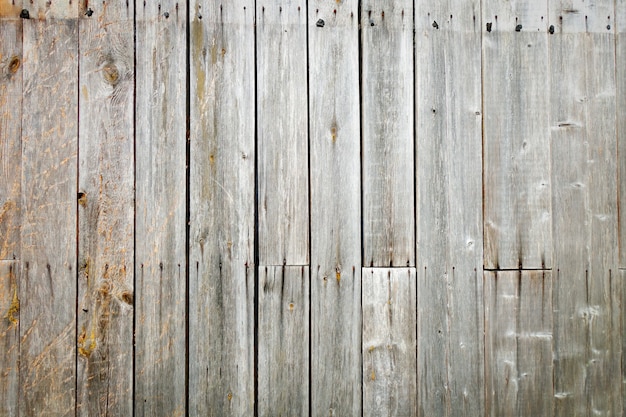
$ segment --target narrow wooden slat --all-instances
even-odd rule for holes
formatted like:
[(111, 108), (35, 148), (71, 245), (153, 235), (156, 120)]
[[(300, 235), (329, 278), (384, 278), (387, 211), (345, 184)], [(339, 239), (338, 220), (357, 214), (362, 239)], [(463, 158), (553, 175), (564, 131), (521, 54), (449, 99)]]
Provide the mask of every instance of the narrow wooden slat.
[(416, 58), (417, 186), (418, 302), (418, 370), (428, 368), (428, 372), (418, 372), (418, 411), (422, 416), (471, 415), (484, 415), (482, 273), (483, 251), (482, 238), (482, 185), (481, 46), (480, 1), (434, 0), (416, 3)]
[(550, 2), (550, 21), (555, 23), (555, 34), (550, 37), (551, 143), (555, 253), (554, 312), (554, 360), (555, 416), (588, 415), (617, 415), (622, 410), (619, 325), (616, 318), (621, 314), (616, 291), (618, 256), (617, 213), (617, 197), (615, 51), (614, 29), (607, 29), (613, 15), (613, 1), (604, 0), (591, 5), (581, 2)]
[(417, 416), (416, 322), (416, 272), (414, 268), (362, 268), (363, 285), (362, 305), (363, 311), (363, 416)]
[(309, 407), (309, 268), (304, 266), (268, 266), (259, 268), (258, 308), (258, 362), (257, 367), (258, 387), (257, 400), (259, 416), (270, 416), (291, 415), (308, 416)]
[[(626, 303), (624, 297), (626, 294), (626, 269), (620, 269), (617, 282), (620, 292), (619, 296), (620, 306), (623, 312), (623, 307)], [(626, 333), (624, 330), (625, 326), (623, 318), (618, 316), (621, 333), (621, 360), (624, 365), (626, 358)], [(622, 364), (622, 382), (621, 383), (622, 403), (622, 415), (626, 415), (626, 373)]]
[(135, 416), (166, 415), (186, 415), (185, 371), (186, 275), (185, 263), (186, 197), (186, 3), (171, 1), (137, 3), (136, 32), (136, 225), (136, 262), (135, 267), (136, 287)]
[(8, 261), (0, 260), (0, 313), (1, 317), (0, 328), (0, 348), (3, 352), (0, 356), (0, 414), (4, 416), (18, 416), (19, 370), (19, 335), (20, 301), (18, 297), (20, 280), (19, 269), (20, 265), (19, 261)]
[(552, 280), (550, 271), (520, 271), (490, 272), (486, 271), (484, 275), (485, 283), (485, 351), (486, 373), (486, 398), (487, 416), (553, 416), (552, 353)]
[(363, 207), (363, 236), (364, 266), (415, 266), (414, 157), (414, 143), (413, 20), (413, 2), (409, 0), (365, 0), (361, 7), (362, 79)]
[(95, 3), (88, 7), (92, 16), (84, 14), (79, 23), (80, 60), (79, 89), (79, 179), (78, 183), (79, 237), (78, 324), (77, 345), (78, 351), (77, 378), (78, 414), (86, 416), (99, 415), (132, 415), (133, 373), (134, 221), (134, 130), (133, 126), (134, 86), (134, 44), (133, 3), (119, 2), (103, 5)]
[(312, 265), (311, 308), (311, 374), (312, 409), (314, 415), (361, 415), (362, 399), (361, 370), (361, 289), (360, 156), (358, 24), (358, 2), (353, 0), (333, 4), (318, 0), (308, 4), (309, 56), (309, 89), (311, 152), (311, 217), (311, 261)]
[(484, 171), (485, 206), (484, 211), (484, 264), (490, 269), (550, 268), (552, 263), (550, 160), (549, 153), (549, 113), (547, 1), (511, 2), (505, 0), (483, 0), (483, 45)]
[(220, 4), (209, 0), (193, 1), (191, 8), (191, 92), (190, 235), (189, 352), (190, 358), (189, 415), (208, 416), (235, 416), (254, 415), (254, 171), (255, 152), (254, 53), (254, 1), (241, 0)]
[(78, 22), (74, 21), (38, 21), (33, 19), (24, 22), (23, 31), (24, 40), (23, 85), (22, 148), (22, 260), (20, 289), (20, 416), (40, 415), (75, 416), (76, 350), (76, 321), (77, 183)]
[[(621, 208), (626, 207), (626, 156), (626, 116), (626, 2), (622, 1), (616, 2), (615, 18), (612, 24), (615, 26), (616, 38), (616, 114), (618, 141), (618, 177), (619, 175), (618, 191), (619, 199), (618, 203)], [(626, 268), (626, 216), (620, 214), (619, 221), (619, 268)]]
[(269, 1), (257, 1), (256, 18), (257, 52), (256, 50), (258, 129), (258, 227), (259, 265), (305, 265), (309, 263), (309, 223), (307, 104), (307, 77), (306, 4), (304, 0)]

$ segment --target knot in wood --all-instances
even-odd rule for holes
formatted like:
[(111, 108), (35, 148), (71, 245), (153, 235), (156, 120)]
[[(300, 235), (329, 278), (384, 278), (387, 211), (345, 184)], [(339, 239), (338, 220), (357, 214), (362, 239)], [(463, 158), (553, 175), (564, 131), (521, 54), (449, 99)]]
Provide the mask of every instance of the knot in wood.
[(108, 63), (104, 66), (103, 71), (103, 76), (106, 82), (112, 85), (116, 85), (118, 83), (119, 79), (119, 72), (115, 64), (111, 63)]

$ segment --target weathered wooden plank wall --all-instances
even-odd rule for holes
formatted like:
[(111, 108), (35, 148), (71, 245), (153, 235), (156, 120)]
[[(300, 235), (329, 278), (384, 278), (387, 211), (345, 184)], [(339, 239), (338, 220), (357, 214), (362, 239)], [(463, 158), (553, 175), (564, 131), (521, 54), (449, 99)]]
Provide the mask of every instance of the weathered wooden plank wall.
[(274, 0), (122, 2), (0, 0), (0, 361), (0, 416), (101, 415), (523, 416), (624, 415), (626, 391), (622, 362), (626, 341), (622, 311), (626, 265), (626, 232), (619, 209), (626, 193), (626, 139), (625, 0), (511, 2), (500, 0)]

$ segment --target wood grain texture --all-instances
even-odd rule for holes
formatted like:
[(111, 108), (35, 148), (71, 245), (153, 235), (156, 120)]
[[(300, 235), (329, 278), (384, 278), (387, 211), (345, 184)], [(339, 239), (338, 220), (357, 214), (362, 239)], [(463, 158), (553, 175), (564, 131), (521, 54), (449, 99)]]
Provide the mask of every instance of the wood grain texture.
[(259, 265), (305, 265), (309, 263), (309, 195), (308, 188), (307, 71), (306, 4), (304, 0), (286, 0), (269, 2), (257, 1), (256, 18), (257, 49), (256, 54), (257, 85), (258, 175), (257, 181), (259, 228), (258, 233)]
[(254, 29), (254, 1), (240, 0), (221, 4), (211, 1), (193, 1), (191, 8), (191, 120), (190, 237), (189, 350), (190, 354), (189, 415), (233, 416), (254, 415), (254, 231), (255, 172)]
[(77, 185), (78, 83), (78, 22), (69, 20), (53, 22), (30, 20), (24, 22), (23, 103), (22, 133), (22, 214), (22, 277), (19, 288), (20, 312), (20, 416), (40, 415), (75, 416), (76, 350), (76, 321)]
[(29, 12), (30, 19), (45, 20), (68, 19), (77, 19), (79, 16), (81, 1), (75, 0), (12, 0), (16, 3), (22, 3), (22, 8)]
[(418, 373), (419, 414), (425, 416), (484, 415), (483, 309), (482, 292), (482, 254), (482, 170), (481, 47), (480, 2), (434, 0), (416, 3), (416, 94), (417, 150), (416, 183), (418, 266), (417, 296), (418, 320), (417, 334), (418, 346), (418, 369), (429, 369)]
[(550, 268), (552, 260), (550, 161), (549, 152), (549, 103), (547, 27), (547, 2), (511, 2), (503, 0), (484, 0), (482, 9), (483, 17), (483, 83), (484, 133), (484, 259), (485, 267), (491, 269), (513, 269), (520, 268), (535, 269)]
[(0, 244), (0, 260), (10, 260), (19, 259), (20, 255), (21, 194), (21, 174), (22, 94), (22, 23), (1, 18), (0, 23), (0, 77)]
[(20, 345), (19, 332), (20, 306), (19, 294), (20, 274), (20, 261), (8, 261), (0, 260), (0, 348), (3, 352), (0, 356), (0, 414), (4, 416), (17, 416), (19, 400), (19, 349)]
[(363, 348), (363, 416), (418, 416), (417, 387), (416, 377), (418, 370), (416, 364), (416, 272), (414, 268), (363, 268), (362, 275), (363, 282), (362, 286), (363, 330), (362, 340)]
[(186, 110), (186, 3), (171, 1), (137, 4), (136, 33), (136, 161), (136, 261), (135, 268), (136, 282), (135, 415), (140, 416), (165, 415), (181, 416), (186, 414), (185, 365), (186, 339), (185, 335), (186, 309)]
[(304, 266), (268, 266), (259, 268), (258, 311), (258, 359), (257, 368), (258, 388), (257, 399), (259, 416), (306, 416), (309, 412), (309, 290), (309, 268)]
[(363, 210), (363, 265), (385, 267), (414, 266), (415, 262), (414, 143), (413, 18), (413, 2), (408, 0), (365, 0), (361, 7), (362, 78)]
[(616, 56), (615, 60), (616, 66), (616, 126), (618, 138), (618, 197), (619, 195), (618, 207), (620, 211), (619, 222), (619, 264), (620, 268), (626, 268), (626, 217), (623, 210), (626, 208), (626, 158), (623, 156), (626, 155), (626, 1), (616, 1), (615, 21), (613, 23), (616, 27)]
[(103, 415), (132, 415), (133, 405), (134, 228), (134, 45), (133, 3), (108, 3), (105, 8), (93, 3), (92, 16), (84, 15), (79, 22), (80, 73), (79, 78), (79, 167), (78, 196), (79, 236), (78, 323), (77, 346), (78, 350), (77, 377), (78, 415), (86, 416)]
[(311, 261), (312, 265), (311, 308), (311, 390), (313, 415), (361, 415), (362, 399), (361, 370), (361, 247), (360, 138), (358, 30), (358, 2), (353, 0), (333, 4), (318, 0), (308, 4), (309, 56), (309, 84), (311, 171)]
[(554, 403), (552, 377), (552, 276), (550, 271), (516, 271), (496, 272), (484, 271), (485, 307), (485, 348), (486, 378), (486, 415), (502, 417), (509, 416), (552, 416)]

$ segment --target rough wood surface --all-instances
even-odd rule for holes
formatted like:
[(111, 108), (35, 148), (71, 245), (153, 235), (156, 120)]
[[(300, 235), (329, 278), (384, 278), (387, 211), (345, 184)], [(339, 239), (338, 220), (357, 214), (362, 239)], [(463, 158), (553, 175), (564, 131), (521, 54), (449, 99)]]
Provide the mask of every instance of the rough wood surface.
[(258, 359), (257, 368), (258, 388), (257, 399), (259, 416), (282, 416), (293, 415), (306, 416), (309, 412), (309, 290), (309, 268), (304, 266), (268, 266), (259, 268), (258, 311)]
[[(618, 1), (616, 4), (616, 17), (613, 23), (616, 27), (616, 114), (618, 141), (618, 171), (619, 181), (618, 185), (619, 207), (623, 210), (626, 206), (626, 157), (622, 157), (626, 154), (626, 1)], [(626, 268), (626, 216), (620, 213), (619, 222), (619, 246), (620, 250), (619, 259), (619, 264), (620, 268)]]
[(390, 267), (415, 266), (414, 155), (413, 1), (408, 0), (366, 0), (361, 5), (362, 88), (363, 216), (363, 266)]
[(313, 415), (361, 415), (362, 400), (361, 369), (361, 245), (360, 140), (358, 28), (358, 2), (353, 0), (330, 4), (320, 0), (308, 4), (309, 56), (309, 83), (311, 170), (311, 353), (311, 397)]
[(516, 271), (494, 272), (486, 271), (484, 275), (485, 317), (486, 406), (487, 410), (486, 415), (502, 417), (511, 416), (543, 416), (548, 417), (553, 415), (552, 350), (552, 282), (550, 271)]
[(258, 0), (256, 11), (256, 34), (257, 44), (256, 59), (257, 83), (258, 177), (257, 181), (259, 228), (258, 233), (259, 265), (305, 265), (309, 263), (309, 202), (308, 179), (307, 84), (307, 55), (306, 4), (304, 0), (266, 1)]
[(207, 0), (193, 2), (191, 6), (191, 106), (190, 242), (189, 343), (190, 360), (189, 401), (189, 415), (233, 416), (254, 415), (254, 200), (255, 122), (254, 81), (254, 1), (240, 0), (221, 4)]
[(78, 198), (79, 236), (78, 323), (77, 346), (78, 350), (77, 377), (78, 415), (131, 415), (133, 408), (133, 361), (134, 233), (134, 44), (133, 3), (110, 3), (104, 7), (97, 3), (90, 6), (91, 16), (83, 15), (79, 22), (80, 61), (79, 88), (79, 164)]
[(363, 282), (362, 286), (363, 330), (362, 338), (363, 354), (363, 416), (418, 416), (416, 349), (416, 272), (414, 268), (363, 268), (362, 275)]
[(78, 22), (70, 20), (53, 22), (30, 20), (24, 22), (23, 31), (24, 58), (23, 63), (23, 98), (22, 139), (22, 227), (21, 234), (22, 254), (21, 280), (18, 295), (20, 302), (20, 416), (40, 415), (75, 416), (76, 348), (76, 290), (77, 166)]
[(550, 268), (552, 261), (550, 164), (549, 141), (548, 49), (547, 2), (510, 2), (506, 0), (484, 0), (483, 5), (483, 45), (484, 177), (485, 202), (484, 215), (484, 265), (490, 269), (535, 269)]
[(20, 266), (19, 261), (8, 261), (0, 260), (0, 348), (3, 352), (0, 356), (0, 415), (7, 416), (17, 416), (19, 399), (19, 335), (20, 301), (18, 297), (20, 280)]
[(83, 2), (76, 0), (10, 0), (14, 3), (22, 3), (22, 8), (28, 11), (30, 19), (44, 20), (69, 19), (77, 19), (79, 16), (80, 6)]
[(135, 267), (136, 287), (135, 414), (139, 416), (166, 415), (185, 415), (186, 411), (186, 340), (185, 336), (186, 316), (186, 145), (186, 3), (172, 1), (137, 3), (136, 42), (136, 119), (136, 262)]

